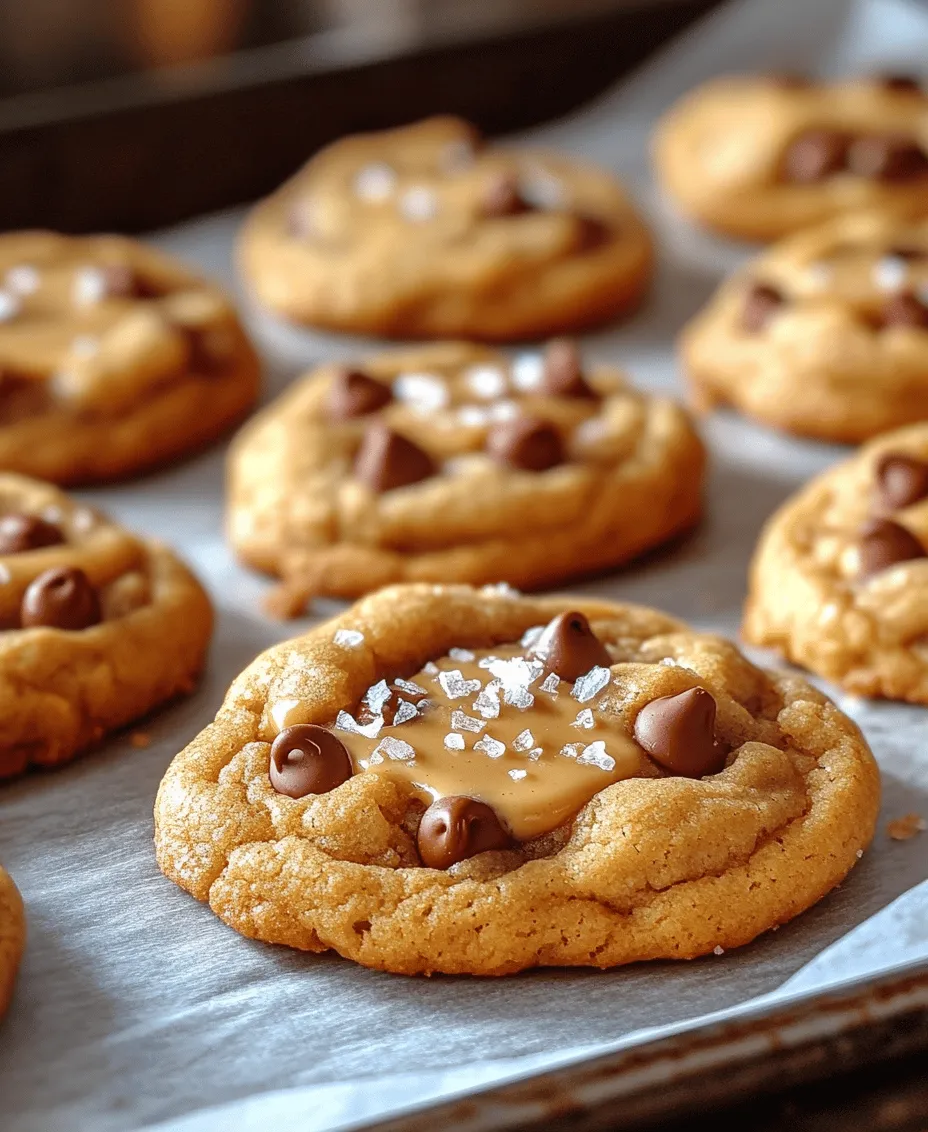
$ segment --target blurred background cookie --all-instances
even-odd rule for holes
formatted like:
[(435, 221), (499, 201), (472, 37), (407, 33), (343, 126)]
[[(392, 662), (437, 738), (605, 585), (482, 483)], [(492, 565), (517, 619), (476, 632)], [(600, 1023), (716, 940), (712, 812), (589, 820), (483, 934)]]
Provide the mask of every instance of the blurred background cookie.
[(22, 900), (16, 887), (7, 873), (0, 866), (0, 1018), (6, 1010), (13, 992), (13, 987), (25, 943), (25, 922)]

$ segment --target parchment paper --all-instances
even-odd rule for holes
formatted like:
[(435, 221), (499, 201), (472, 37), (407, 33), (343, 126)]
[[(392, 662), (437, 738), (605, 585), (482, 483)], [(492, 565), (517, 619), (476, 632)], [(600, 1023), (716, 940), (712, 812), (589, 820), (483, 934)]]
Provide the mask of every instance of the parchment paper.
[[(209, 673), (199, 693), (146, 722), (154, 743), (137, 751), (124, 736), (69, 768), (0, 787), (0, 858), (19, 883), (27, 904), (31, 934), (18, 992), (0, 1032), (0, 1127), (7, 1131), (153, 1128), (203, 1132), (221, 1129), (329, 1129), (621, 1044), (744, 1004), (759, 995), (806, 993), (846, 977), (928, 956), (928, 883), (928, 836), (897, 844), (884, 835), (886, 820), (914, 810), (928, 816), (928, 711), (837, 698), (865, 729), (883, 768), (885, 801), (876, 843), (846, 883), (807, 915), (741, 951), (682, 965), (656, 964), (607, 973), (546, 971), (495, 981), (443, 978), (409, 980), (364, 970), (338, 958), (305, 956), (245, 941), (159, 875), (151, 846), (151, 805), (160, 777), (174, 753), (211, 719), (230, 680), (256, 653), (288, 632), (258, 612), (264, 582), (233, 564), (221, 536), (222, 450), (217, 450), (170, 472), (122, 487), (85, 494), (130, 525), (176, 543), (208, 583), (220, 614)], [(924, 61), (928, 39), (928, 13), (902, 0), (867, 0), (852, 6), (837, 0), (751, 0), (727, 7), (636, 77), (572, 119), (535, 132), (534, 138), (598, 160), (627, 177), (652, 217), (663, 248), (653, 299), (632, 323), (588, 338), (589, 356), (621, 363), (648, 388), (677, 388), (671, 339), (745, 251), (694, 232), (660, 201), (647, 175), (646, 142), (654, 118), (688, 87), (718, 71), (783, 66), (838, 72), (847, 67)], [(762, 521), (798, 484), (843, 454), (840, 449), (782, 438), (732, 416), (716, 415), (704, 428), (713, 452), (709, 518), (688, 543), (585, 589), (588, 593), (652, 603), (708, 629), (736, 633), (748, 559)], [(323, 356), (367, 350), (375, 345), (288, 330), (252, 312), (251, 323), (268, 361), (268, 398), (302, 368)], [(230, 249), (240, 217), (235, 212), (201, 220), (159, 236), (156, 242), (235, 286)]]

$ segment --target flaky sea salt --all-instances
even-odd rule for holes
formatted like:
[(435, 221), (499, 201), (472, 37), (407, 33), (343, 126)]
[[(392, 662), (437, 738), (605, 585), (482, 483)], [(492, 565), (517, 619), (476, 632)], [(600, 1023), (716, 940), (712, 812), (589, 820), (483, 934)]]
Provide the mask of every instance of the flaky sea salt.
[(80, 305), (92, 305), (100, 302), (107, 296), (108, 284), (106, 274), (97, 267), (89, 266), (79, 270), (75, 277), (72, 293), (73, 301)]
[(394, 682), (398, 688), (412, 695), (426, 695), (426, 689), (414, 682), (400, 678), (396, 678)]
[(593, 714), (591, 709), (583, 709), (578, 714), (575, 721), (569, 726), (586, 729), (592, 729), (595, 725)]
[(438, 674), (439, 670), (438, 666), (432, 661), (428, 661), (423, 667), (423, 671), (426, 675), (433, 676)]
[(382, 201), (388, 198), (394, 190), (397, 180), (395, 171), (387, 163), (371, 163), (361, 168), (356, 176), (354, 182), (354, 192), (360, 199), (372, 202)]
[(499, 741), (486, 734), (481, 740), (474, 744), (474, 749), (483, 751), (491, 758), (499, 758), (505, 753), (506, 747), (505, 743)]
[(535, 207), (542, 209), (561, 209), (568, 203), (568, 195), (564, 183), (552, 173), (539, 167), (532, 170), (522, 177), (520, 192), (524, 200)]
[(583, 743), (572, 743), (564, 745), (561, 749), (559, 753), (563, 756), (571, 758), (577, 758), (583, 748)]
[(419, 714), (416, 706), (404, 700), (400, 700), (396, 710), (393, 722), (394, 726), (408, 722), (414, 718)]
[(474, 709), (485, 719), (497, 718), (500, 712), (499, 685), (496, 681), (492, 681), (479, 693), (474, 702)]
[(473, 428), (477, 428), (482, 427), (488, 424), (490, 420), (488, 410), (482, 406), (465, 404), (459, 407), (456, 414), (458, 422), (464, 427)]
[(99, 340), (91, 335), (80, 335), (71, 340), (70, 347), (70, 351), (75, 357), (84, 358), (92, 357), (99, 352)]
[(11, 578), (11, 574), (8, 568), (4, 565), (0, 564), (0, 584), (5, 584), (9, 582)]
[(455, 709), (451, 714), (451, 725), (454, 730), (478, 733), (485, 727), (485, 721), (468, 715), (459, 709)]
[(515, 387), (524, 392), (537, 389), (542, 384), (544, 373), (544, 359), (539, 353), (519, 355), (515, 360), (512, 367), (512, 380)]
[(40, 283), (40, 274), (34, 266), (22, 264), (13, 267), (6, 273), (5, 283), (11, 290), (21, 295), (31, 294), (38, 290)]
[(465, 749), (465, 741), (462, 735), (454, 733), (450, 733), (445, 735), (443, 742), (446, 749), (459, 751)]
[(370, 687), (367, 691), (364, 697), (364, 701), (372, 711), (376, 714), (380, 713), (385, 703), (389, 700), (392, 693), (385, 679)]
[(908, 265), (903, 257), (888, 255), (879, 259), (873, 267), (872, 274), (874, 284), (880, 291), (897, 291), (903, 287), (908, 273)]
[(432, 189), (426, 186), (413, 186), (406, 190), (402, 195), (399, 202), (399, 208), (402, 215), (408, 220), (416, 222), (424, 222), (432, 219), (438, 214), (438, 198)]
[(499, 582), (499, 583), (483, 585), (479, 592), (485, 596), (492, 596), (502, 598), (516, 598), (520, 596), (520, 591), (506, 582)]
[(395, 397), (419, 412), (431, 412), (444, 407), (448, 402), (450, 394), (446, 384), (440, 377), (427, 373), (405, 373), (396, 378), (392, 388)]
[(724, 954), (724, 949), (719, 944), (713, 950), (713, 955), (720, 956)]
[(544, 626), (532, 626), (525, 631), (520, 639), (520, 644), (523, 648), (530, 649), (534, 647), (544, 632)]
[(361, 724), (349, 713), (341, 710), (336, 717), (335, 725), (336, 729), (351, 733), (359, 734), (367, 738), (376, 738), (383, 726), (384, 721), (382, 716), (378, 715), (368, 724)]
[(530, 729), (526, 729), (520, 732), (512, 742), (512, 749), (521, 752), (526, 751), (533, 747), (535, 740), (533, 735)]
[(333, 643), (339, 646), (350, 648), (357, 648), (364, 642), (364, 634), (357, 630), (341, 628), (336, 631), (333, 637)]
[(527, 775), (527, 771), (523, 769), (512, 769), (507, 772), (509, 777), (515, 781), (523, 780)]
[(475, 654), (470, 650), (458, 647), (454, 647), (449, 650), (448, 654), (449, 658), (458, 662), (467, 663), (475, 660)]
[(505, 391), (506, 383), (505, 375), (499, 367), (490, 365), (477, 365), (469, 368), (465, 374), (465, 380), (468, 387), (475, 396), (488, 400), (499, 396)]
[(524, 711), (532, 707), (534, 703), (534, 695), (525, 688), (521, 687), (515, 687), (504, 691), (504, 699), (506, 703), (517, 708), (519, 711)]
[(591, 699), (610, 683), (611, 673), (609, 669), (601, 666), (595, 666), (575, 682), (571, 691), (572, 697), (582, 703)]
[(477, 679), (468, 680), (464, 678), (460, 670), (449, 670), (440, 672), (438, 679), (440, 686), (449, 699), (459, 699), (464, 698), (481, 689), (481, 681)]
[(537, 761), (543, 753), (543, 749), (540, 747), (534, 747), (526, 753), (528, 758), (533, 761)]
[(540, 685), (541, 690), (556, 697), (559, 689), (560, 679), (557, 675), (558, 674), (551, 672)]
[(595, 766), (606, 772), (612, 771), (615, 767), (615, 759), (606, 752), (604, 741), (597, 741), (585, 747), (577, 759), (578, 764)]
[(392, 736), (385, 736), (375, 749), (375, 753), (379, 752), (392, 760), (406, 762), (414, 761), (416, 751), (411, 744)]
[(0, 290), (0, 322), (9, 321), (16, 317), (21, 308), (21, 300), (15, 295), (8, 291)]
[(495, 422), (499, 422), (512, 420), (519, 416), (519, 407), (514, 401), (506, 399), (498, 402), (489, 406), (487, 410), (487, 414), (490, 421)]

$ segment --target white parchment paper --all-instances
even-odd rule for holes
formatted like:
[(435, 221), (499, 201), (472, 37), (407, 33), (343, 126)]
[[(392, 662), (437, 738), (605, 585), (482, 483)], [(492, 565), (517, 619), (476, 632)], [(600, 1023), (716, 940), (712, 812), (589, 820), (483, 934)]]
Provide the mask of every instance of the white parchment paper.
[[(928, 956), (928, 839), (895, 844), (884, 833), (886, 820), (914, 810), (928, 816), (928, 711), (897, 705), (838, 700), (864, 727), (883, 769), (885, 800), (877, 842), (845, 884), (809, 913), (741, 951), (686, 964), (656, 964), (603, 973), (544, 971), (496, 981), (443, 978), (409, 980), (364, 970), (333, 956), (308, 957), (244, 940), (158, 874), (151, 845), (151, 806), (160, 777), (174, 753), (211, 719), (230, 680), (255, 654), (287, 632), (261, 616), (257, 603), (266, 583), (232, 563), (221, 532), (223, 452), (219, 449), (170, 472), (117, 488), (85, 493), (129, 525), (176, 543), (209, 584), (220, 615), (210, 668), (200, 692), (145, 723), (153, 745), (136, 751), (125, 737), (58, 773), (32, 776), (0, 789), (0, 858), (22, 887), (31, 934), (17, 996), (0, 1032), (0, 1127), (6, 1132), (156, 1128), (178, 1132), (274, 1128), (321, 1132), (635, 1041), (770, 994), (808, 993), (845, 978)], [(718, 71), (785, 66), (827, 73), (888, 63), (923, 62), (928, 44), (928, 11), (903, 0), (749, 0), (726, 7), (636, 77), (571, 119), (534, 132), (533, 138), (594, 159), (627, 177), (653, 220), (663, 249), (654, 298), (630, 325), (588, 337), (589, 356), (622, 364), (648, 388), (678, 389), (672, 346), (673, 335), (746, 251), (693, 231), (660, 200), (648, 176), (647, 138), (655, 118), (688, 87)], [(798, 484), (843, 454), (841, 449), (787, 439), (723, 413), (705, 425), (714, 460), (707, 522), (687, 544), (583, 589), (592, 594), (652, 603), (707, 629), (736, 633), (749, 555), (762, 521)], [(251, 324), (268, 362), (268, 397), (316, 359), (377, 347), (283, 328), (252, 312)], [(202, 220), (158, 236), (156, 242), (235, 287), (230, 249), (241, 216), (234, 212)]]

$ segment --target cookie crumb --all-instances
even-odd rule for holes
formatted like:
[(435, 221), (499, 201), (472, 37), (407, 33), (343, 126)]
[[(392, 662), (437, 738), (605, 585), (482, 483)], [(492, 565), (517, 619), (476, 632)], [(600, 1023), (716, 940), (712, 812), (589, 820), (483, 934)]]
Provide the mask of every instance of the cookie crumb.
[(133, 731), (130, 736), (130, 742), (132, 746), (137, 749), (143, 749), (149, 747), (151, 743), (151, 735), (143, 731)]
[(720, 956), (724, 954), (725, 949), (720, 946), (721, 945), (717, 945), (713, 950), (713, 955)]
[(294, 582), (284, 582), (273, 587), (264, 597), (262, 601), (262, 607), (267, 615), (277, 620), (291, 620), (307, 612), (314, 594), (311, 588)]
[(858, 849), (856, 852), (856, 856), (858, 860), (862, 858), (864, 854), (864, 853), (863, 849)]
[(911, 839), (928, 827), (928, 822), (917, 813), (909, 813), (898, 818), (892, 820), (887, 824), (886, 833), (893, 841), (906, 841)]

